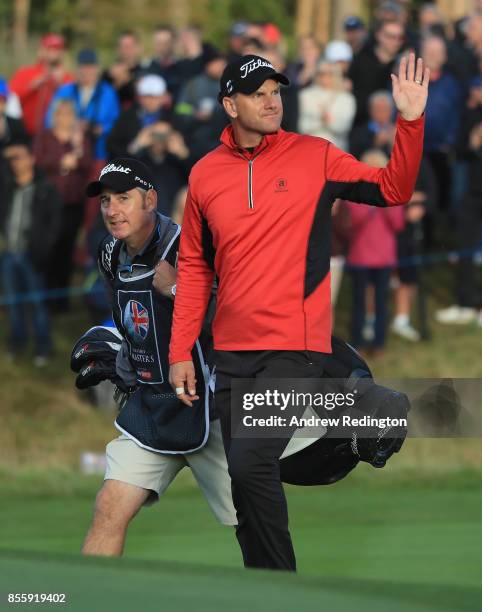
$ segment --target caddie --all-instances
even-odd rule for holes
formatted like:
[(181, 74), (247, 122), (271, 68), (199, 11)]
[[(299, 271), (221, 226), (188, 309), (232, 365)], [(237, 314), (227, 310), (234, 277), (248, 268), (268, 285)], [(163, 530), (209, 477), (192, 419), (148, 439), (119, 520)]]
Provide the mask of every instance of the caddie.
[[(199, 387), (194, 410), (183, 406), (168, 383), (168, 352), (175, 286), (175, 273), (180, 227), (157, 211), (157, 197), (150, 170), (139, 161), (127, 157), (112, 160), (101, 172), (98, 180), (88, 185), (87, 196), (100, 198), (101, 211), (108, 233), (99, 246), (99, 268), (111, 292), (114, 322), (123, 342), (117, 356), (117, 370), (128, 386), (134, 388), (115, 422), (121, 434), (106, 447), (107, 465), (104, 484), (97, 496), (93, 520), (81, 551), (89, 555), (122, 555), (127, 527), (142, 506), (156, 502), (184, 466), (190, 467), (216, 518), (223, 524), (235, 525), (236, 518), (231, 496), (231, 488), (218, 420), (209, 418), (209, 336), (196, 342), (192, 355)], [(83, 336), (72, 357), (81, 365), (78, 386), (98, 383), (100, 378), (118, 379), (114, 360), (110, 362), (115, 371), (109, 373), (105, 358), (99, 380), (95, 380), (96, 368), (102, 368), (94, 353), (95, 346), (103, 348), (98, 334), (106, 333), (100, 328), (95, 328)], [(164, 273), (172, 274), (172, 281), (165, 295), (153, 290), (152, 284), (157, 264), (162, 264)]]

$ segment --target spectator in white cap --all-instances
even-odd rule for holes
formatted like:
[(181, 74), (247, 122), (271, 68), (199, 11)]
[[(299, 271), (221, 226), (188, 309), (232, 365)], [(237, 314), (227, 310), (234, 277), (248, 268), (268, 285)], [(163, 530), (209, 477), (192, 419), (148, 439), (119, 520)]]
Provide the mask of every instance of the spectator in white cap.
[(167, 90), (166, 82), (161, 76), (152, 74), (147, 74), (141, 78), (138, 82), (137, 87), (137, 95), (140, 97), (146, 97), (153, 98), (161, 96), (164, 96)]
[(338, 65), (341, 71), (343, 78), (343, 83), (344, 87), (347, 91), (351, 91), (352, 87), (352, 83), (347, 77), (348, 71), (353, 58), (353, 53), (352, 49), (348, 43), (342, 40), (335, 40), (328, 43), (325, 49), (324, 56), (324, 61)]
[(148, 74), (138, 80), (136, 89), (137, 97), (135, 105), (122, 113), (109, 136), (107, 145), (110, 157), (116, 157), (128, 155), (135, 155), (150, 145), (153, 127), (157, 122), (170, 120), (171, 97), (167, 90), (166, 82), (160, 75)]
[(339, 40), (333, 40), (327, 44), (325, 49), (324, 58), (327, 62), (336, 63), (341, 63), (343, 67), (345, 64), (348, 66), (352, 60), (353, 54), (351, 46), (345, 41)]
[(348, 137), (356, 111), (356, 105), (354, 96), (346, 90), (341, 67), (336, 63), (323, 61), (319, 63), (314, 83), (310, 86), (302, 89), (299, 94), (299, 114), (298, 131), (302, 133), (325, 138), (343, 150), (347, 150), (348, 144)]

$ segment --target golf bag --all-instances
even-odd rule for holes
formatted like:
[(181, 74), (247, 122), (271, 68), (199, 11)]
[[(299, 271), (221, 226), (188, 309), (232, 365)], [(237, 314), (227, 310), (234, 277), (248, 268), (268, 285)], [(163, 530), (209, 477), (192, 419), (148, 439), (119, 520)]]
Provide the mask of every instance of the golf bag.
[[(367, 429), (366, 436), (360, 437), (355, 430), (346, 438), (335, 437), (335, 432), (329, 429), (324, 436), (302, 450), (282, 459), (280, 463), (281, 478), (283, 482), (300, 485), (310, 485), (331, 484), (343, 478), (354, 469), (360, 460), (368, 463), (375, 467), (384, 467), (389, 458), (400, 450), (408, 431), (403, 427), (381, 429), (375, 428)], [(336, 384), (342, 384), (344, 389), (336, 388), (337, 391), (352, 392), (356, 391), (357, 399), (354, 409), (357, 415), (365, 415), (380, 419), (389, 416), (393, 418), (406, 418), (410, 405), (406, 395), (376, 384), (368, 365), (355, 349), (348, 344), (333, 336), (332, 341), (332, 354), (328, 357), (324, 367), (323, 378), (336, 380)], [(340, 410), (339, 414), (346, 413), (346, 410)]]

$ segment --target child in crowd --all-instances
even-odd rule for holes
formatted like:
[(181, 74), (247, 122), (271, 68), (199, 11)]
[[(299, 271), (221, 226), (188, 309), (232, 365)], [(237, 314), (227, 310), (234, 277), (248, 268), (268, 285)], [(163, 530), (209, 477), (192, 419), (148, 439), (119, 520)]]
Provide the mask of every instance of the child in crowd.
[[(397, 235), (404, 227), (404, 211), (402, 206), (388, 209), (347, 202), (350, 219), (350, 238), (347, 257), (347, 262), (352, 276), (353, 286), (352, 343), (357, 348), (363, 348), (365, 344), (362, 333), (365, 320), (367, 287), (372, 284), (374, 288), (375, 322), (375, 332), (373, 341), (370, 347), (376, 356), (381, 354), (384, 349), (388, 314), (388, 295), (390, 275), (397, 262)], [(372, 166), (383, 167), (387, 164), (389, 158), (380, 150), (369, 150), (362, 155), (362, 161)]]

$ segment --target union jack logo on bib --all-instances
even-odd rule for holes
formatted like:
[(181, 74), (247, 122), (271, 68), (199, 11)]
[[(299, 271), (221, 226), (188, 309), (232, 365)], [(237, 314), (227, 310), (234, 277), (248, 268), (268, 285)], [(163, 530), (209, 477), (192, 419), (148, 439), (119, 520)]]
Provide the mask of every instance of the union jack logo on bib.
[(149, 328), (149, 315), (147, 309), (139, 302), (132, 300), (130, 300), (127, 304), (124, 310), (124, 320), (123, 322), (127, 332), (132, 338), (136, 337), (139, 339), (143, 340), (147, 337)]

